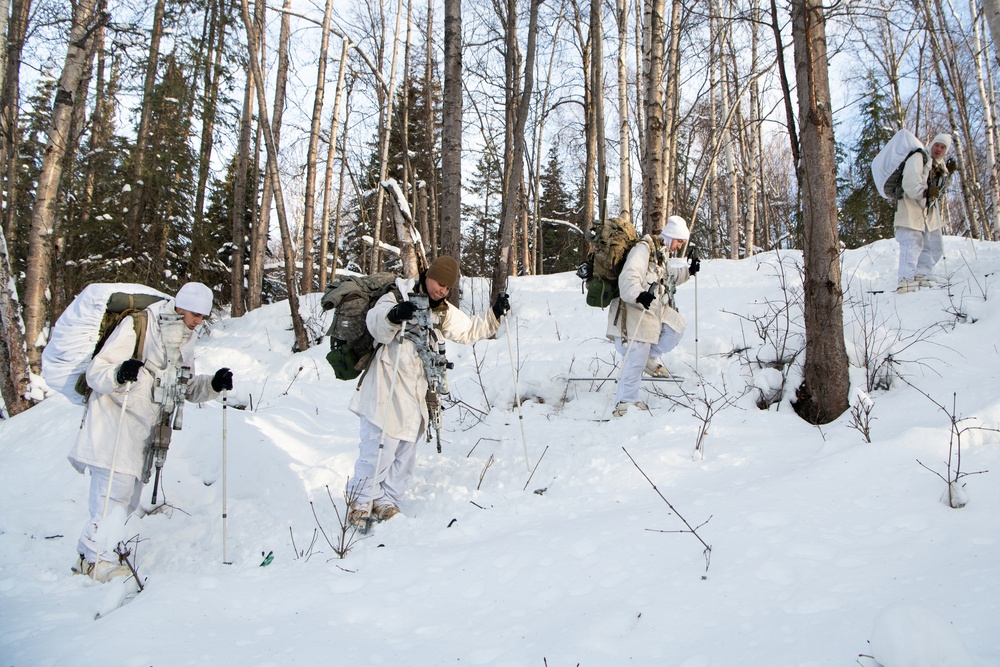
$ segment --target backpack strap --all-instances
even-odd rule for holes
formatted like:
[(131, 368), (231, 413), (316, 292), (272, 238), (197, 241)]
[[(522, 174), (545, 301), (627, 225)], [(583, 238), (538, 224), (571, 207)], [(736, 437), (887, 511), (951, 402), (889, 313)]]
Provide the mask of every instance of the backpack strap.
[[(384, 345), (380, 342), (376, 342), (372, 350), (368, 353), (366, 362), (356, 385), (356, 391), (360, 391), (361, 386), (379, 349)], [(397, 304), (403, 301), (402, 294), (395, 282), (387, 293), (392, 294)]]
[(139, 310), (131, 314), (133, 321), (133, 325), (136, 337), (136, 345), (132, 355), (132, 359), (142, 360), (146, 335), (149, 311), (143, 310)]

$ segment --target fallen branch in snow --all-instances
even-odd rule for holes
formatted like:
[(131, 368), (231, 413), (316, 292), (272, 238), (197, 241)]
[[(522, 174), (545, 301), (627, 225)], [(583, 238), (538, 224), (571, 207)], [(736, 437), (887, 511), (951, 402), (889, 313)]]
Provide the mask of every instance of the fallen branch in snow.
[(478, 492), (481, 488), (481, 486), (486, 473), (491, 466), (493, 465), (494, 461), (494, 456), (491, 454), (485, 464), (479, 476), (479, 481), (476, 488)]
[(537, 468), (548, 449), (548, 444), (543, 451), (531, 472), (522, 490), (526, 490)]
[(670, 531), (662, 530), (657, 530), (653, 532), (675, 533), (692, 533), (704, 547), (703, 553), (706, 560), (706, 573), (710, 567), (711, 550), (711, 546), (705, 542), (697, 532), (697, 530), (705, 525), (711, 520), (711, 516), (696, 527), (692, 526), (676, 509), (665, 497), (626, 449), (622, 447), (624, 452), (662, 500), (666, 503), (670, 510), (687, 526), (687, 530)]

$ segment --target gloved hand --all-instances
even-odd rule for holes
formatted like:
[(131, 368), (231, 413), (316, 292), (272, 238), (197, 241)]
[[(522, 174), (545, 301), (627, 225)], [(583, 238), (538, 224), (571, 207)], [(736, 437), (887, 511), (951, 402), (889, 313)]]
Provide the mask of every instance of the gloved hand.
[(958, 168), (956, 159), (953, 157), (947, 160), (946, 165), (947, 170), (950, 175), (954, 173)]
[(697, 254), (693, 254), (690, 256), (689, 275), (696, 275), (700, 269), (700, 259)]
[(417, 311), (417, 307), (412, 301), (402, 301), (394, 306), (387, 314), (388, 321), (397, 325), (401, 324), (405, 321), (411, 320)]
[(217, 370), (211, 382), (212, 389), (217, 392), (233, 389), (233, 374), (229, 368), (224, 367)]
[(593, 275), (593, 259), (580, 263), (575, 274), (582, 280), (589, 280)]
[(143, 368), (143, 362), (137, 359), (129, 359), (121, 363), (116, 374), (116, 379), (119, 384), (124, 384), (130, 382), (135, 382), (138, 378), (139, 369)]
[(936, 185), (928, 185), (925, 196), (928, 203), (937, 199), (940, 193), (940, 188)]
[(492, 306), (493, 312), (497, 319), (498, 319), (508, 312), (511, 308), (508, 294), (502, 292), (498, 294)]
[(642, 305), (647, 311), (656, 297), (650, 292), (648, 291), (643, 291), (636, 299), (637, 303)]

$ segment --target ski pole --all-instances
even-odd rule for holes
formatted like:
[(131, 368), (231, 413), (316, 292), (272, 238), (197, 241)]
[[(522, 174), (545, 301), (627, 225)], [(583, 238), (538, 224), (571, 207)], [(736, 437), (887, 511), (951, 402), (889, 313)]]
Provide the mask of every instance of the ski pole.
[[(106, 519), (110, 500), (111, 491), (116, 470), (119, 448), (127, 406), (129, 395), (134, 382), (126, 382), (126, 388), (122, 403), (113, 450), (112, 460), (102, 512), (102, 523)], [(101, 551), (99, 547), (95, 557), (95, 564), (91, 574), (92, 579), (96, 579), (97, 573), (97, 569), (96, 564), (101, 561)]]
[[(695, 313), (695, 373), (698, 374), (698, 345), (699, 341), (698, 318), (698, 280), (697, 273), (695, 273), (694, 278)], [(688, 253), (691, 258), (698, 258), (697, 246), (691, 245)]]
[(364, 520), (365, 524), (361, 532), (366, 535), (370, 529), (374, 504), (374, 499), (386, 434), (385, 427), (388, 421), (398, 375), (398, 368), (401, 355), (403, 337), (406, 330), (406, 319), (401, 324), (398, 346), (393, 365), (392, 377), (389, 394), (387, 400), (385, 414), (381, 427), (376, 464), (372, 477), (370, 498), (367, 504), (367, 515)]
[(108, 485), (103, 506), (102, 515), (102, 519), (106, 518), (109, 504), (113, 479), (115, 474), (123, 425), (129, 396), (133, 383), (131, 381), (126, 383), (126, 388), (122, 403), (113, 451), (112, 463), (109, 473)]
[(524, 429), (524, 423), (518, 386), (518, 379), (515, 367), (511, 341), (511, 337), (509, 325), (509, 314), (504, 317), (505, 322), (507, 343), (511, 366), (516, 402), (518, 413), (521, 437), (524, 450), (526, 467), (530, 474), (530, 463), (528, 458), (528, 454)]
[(228, 390), (224, 389), (222, 393), (222, 402), (223, 406), (222, 421), (222, 492), (223, 496), (222, 511), (223, 551), (223, 564), (231, 564), (227, 559), (227, 404)]

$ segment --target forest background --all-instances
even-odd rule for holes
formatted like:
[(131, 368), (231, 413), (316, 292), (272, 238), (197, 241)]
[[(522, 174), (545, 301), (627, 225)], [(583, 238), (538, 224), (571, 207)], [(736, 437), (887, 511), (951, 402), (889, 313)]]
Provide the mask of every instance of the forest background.
[[(171, 292), (189, 279), (207, 283), (233, 318), (279, 299), (289, 299), (297, 350), (321, 340), (298, 316), (297, 295), (321, 290), (339, 270), (412, 272), (409, 244), (399, 226), (401, 210), (411, 212), (430, 254), (460, 255), (465, 275), (492, 277), (494, 294), (513, 276), (571, 271), (585, 255), (592, 220), (628, 215), (645, 231), (657, 232), (667, 215), (680, 214), (692, 224), (692, 243), (711, 258), (740, 259), (765, 249), (806, 249), (806, 328), (816, 341), (819, 321), (837, 336), (842, 332), (839, 300), (824, 304), (815, 286), (832, 275), (840, 295), (837, 252), (892, 236), (892, 208), (873, 188), (868, 165), (894, 131), (904, 126), (926, 141), (939, 131), (952, 131), (960, 172), (945, 204), (946, 233), (990, 240), (998, 229), (997, 33), (1000, 23), (996, 0), (959, 6), (948, 0), (859, 3), (725, 1), (467, 0), (336, 3), (158, 0), (153, 4), (97, 0), (5, 0), (0, 4), (6, 59), (0, 96), (0, 178), (3, 182), (0, 293), (4, 404), (11, 414), (29, 407), (48, 328), (84, 285), (94, 282), (137, 282)], [(392, 179), (407, 202), (401, 208), (381, 185)], [(834, 349), (833, 362), (846, 380), (846, 356)]]

